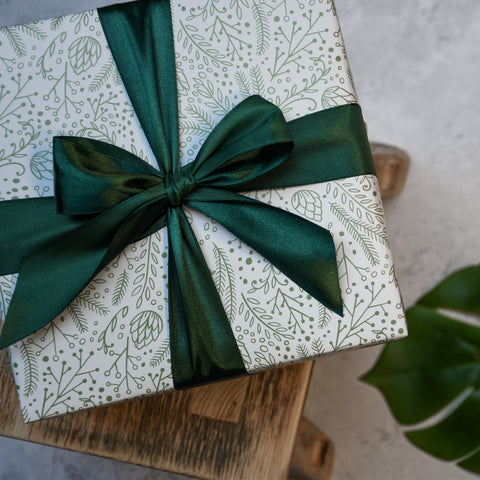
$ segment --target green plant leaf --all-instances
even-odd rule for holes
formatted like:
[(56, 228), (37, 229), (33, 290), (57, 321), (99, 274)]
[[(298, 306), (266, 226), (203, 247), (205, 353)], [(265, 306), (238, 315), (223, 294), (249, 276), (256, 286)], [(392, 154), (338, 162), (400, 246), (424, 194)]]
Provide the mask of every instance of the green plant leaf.
[(433, 308), (443, 308), (456, 310), (469, 313), (475, 313), (480, 314), (480, 266), (473, 266), (461, 270), (454, 273), (442, 282), (418, 301), (418, 304), (429, 306)]
[[(453, 273), (418, 301), (416, 305), (407, 311), (407, 320), (409, 328), (409, 336), (403, 340), (389, 344), (385, 347), (376, 364), (362, 379), (382, 392), (395, 418), (402, 424), (411, 425), (430, 419), (430, 426), (407, 431), (406, 436), (416, 446), (442, 460), (457, 461), (457, 465), (475, 473), (480, 473), (480, 320), (480, 264)], [(451, 317), (454, 310), (475, 315), (478, 325), (463, 322)]]

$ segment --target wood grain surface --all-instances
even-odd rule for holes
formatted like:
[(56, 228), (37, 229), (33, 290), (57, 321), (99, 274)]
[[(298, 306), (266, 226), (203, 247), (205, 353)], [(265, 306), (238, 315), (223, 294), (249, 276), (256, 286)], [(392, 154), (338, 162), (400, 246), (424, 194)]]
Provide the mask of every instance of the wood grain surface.
[(334, 447), (332, 441), (309, 420), (302, 416), (298, 430), (292, 459), (290, 469), (289, 480), (329, 480), (332, 472), (334, 460)]
[(9, 363), (7, 359), (7, 351), (2, 351), (0, 358), (0, 434), (16, 438), (119, 460), (205, 479), (226, 480), (263, 479), (274, 480), (287, 478), (298, 425), (300, 421), (311, 373), (313, 362), (305, 362), (241, 378), (184, 391), (162, 394), (27, 424), (23, 423)]
[(378, 143), (370, 143), (371, 149), (379, 183), (380, 192), (383, 200), (397, 195), (403, 190), (407, 177), (410, 164), (410, 156), (403, 150), (394, 146)]

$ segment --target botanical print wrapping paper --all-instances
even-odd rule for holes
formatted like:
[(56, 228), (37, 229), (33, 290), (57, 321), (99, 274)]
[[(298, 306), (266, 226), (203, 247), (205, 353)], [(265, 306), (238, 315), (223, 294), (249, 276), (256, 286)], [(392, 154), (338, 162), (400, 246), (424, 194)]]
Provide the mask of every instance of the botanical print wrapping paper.
[[(403, 309), (396, 282), (376, 176), (368, 175), (307, 186), (252, 192), (245, 194), (302, 216), (330, 230), (334, 238), (345, 313), (343, 319), (322, 306), (260, 256), (211, 219), (191, 210), (186, 212), (207, 261), (248, 371), (252, 372), (316, 356), (332, 351), (386, 341), (406, 335)], [(223, 116), (248, 95), (259, 94), (281, 108), (287, 120), (357, 100), (334, 7), (331, 0), (196, 0), (187, 2), (172, 1), (172, 10), (180, 117), (180, 145), (183, 164), (192, 161), (206, 137)], [(168, 335), (167, 243), (164, 229), (130, 246), (97, 276), (56, 320), (40, 331), (9, 348), (25, 422), (173, 388)], [(125, 91), (95, 10), (50, 20), (0, 29), (0, 200), (53, 195), (52, 138), (56, 135), (84, 136), (114, 144), (156, 164)], [(0, 312), (5, 315), (15, 285), (16, 275), (0, 276)]]

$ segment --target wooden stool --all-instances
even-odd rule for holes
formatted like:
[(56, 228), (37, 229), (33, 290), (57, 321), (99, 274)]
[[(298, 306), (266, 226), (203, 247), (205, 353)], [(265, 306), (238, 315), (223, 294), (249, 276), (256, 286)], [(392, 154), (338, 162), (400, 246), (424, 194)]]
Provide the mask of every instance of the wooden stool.
[[(333, 446), (329, 439), (302, 415), (313, 366), (313, 361), (300, 363), (241, 378), (188, 390), (158, 395), (27, 424), (23, 423), (7, 352), (3, 350), (0, 354), (0, 435), (68, 449), (205, 479), (220, 480), (279, 480), (288, 478), (300, 480), (326, 480), (330, 477), (334, 456)], [(399, 193), (405, 181), (409, 160), (405, 152), (385, 145), (372, 144), (382, 194), (384, 198)]]

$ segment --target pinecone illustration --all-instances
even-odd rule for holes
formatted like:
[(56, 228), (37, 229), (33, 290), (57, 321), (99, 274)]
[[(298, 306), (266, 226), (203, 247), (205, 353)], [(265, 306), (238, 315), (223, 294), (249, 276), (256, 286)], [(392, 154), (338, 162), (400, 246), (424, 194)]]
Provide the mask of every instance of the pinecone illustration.
[(92, 37), (85, 36), (79, 38), (73, 42), (68, 51), (68, 55), (70, 63), (75, 73), (78, 74), (82, 73), (95, 66), (100, 58), (101, 52), (101, 47), (98, 41)]
[(144, 311), (136, 315), (130, 322), (130, 332), (132, 341), (137, 349), (141, 349), (156, 341), (163, 328), (163, 322), (160, 315), (153, 311)]
[(39, 179), (53, 180), (53, 165), (51, 153), (52, 152), (44, 150), (45, 151), (40, 151), (34, 154), (30, 161), (30, 168), (33, 175)]
[(310, 220), (317, 221), (322, 221), (322, 203), (320, 195), (316, 192), (311, 190), (302, 190), (295, 193), (292, 198), (292, 207), (301, 215)]

